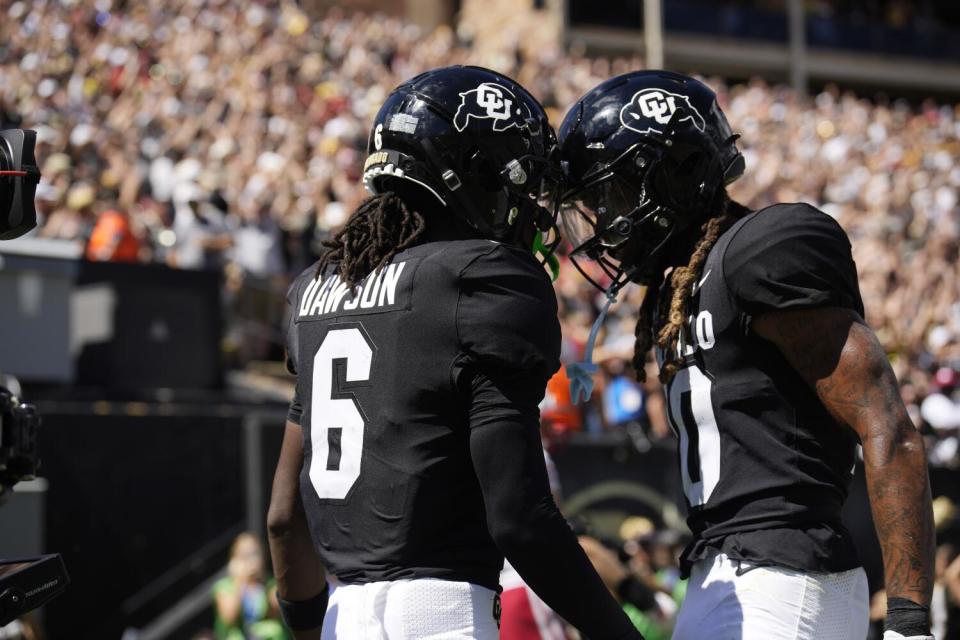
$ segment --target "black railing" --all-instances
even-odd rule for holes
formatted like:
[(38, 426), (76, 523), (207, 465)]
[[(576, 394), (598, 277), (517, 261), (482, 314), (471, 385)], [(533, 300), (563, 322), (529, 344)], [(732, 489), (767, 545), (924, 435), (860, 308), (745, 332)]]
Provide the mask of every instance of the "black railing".
[[(808, 14), (806, 18), (806, 43), (812, 47), (874, 52), (891, 55), (960, 61), (960, 24), (942, 17), (942, 12), (935, 7), (928, 14), (915, 16), (899, 25), (884, 21), (879, 15), (837, 11), (830, 14)], [(785, 1), (779, 9), (775, 3), (719, 2), (712, 0), (664, 0), (663, 9), (664, 28), (669, 33), (691, 33), (762, 42), (787, 43), (789, 30)], [(589, 27), (593, 26), (638, 29), (643, 27), (643, 0), (614, 0), (598, 4), (589, 0), (569, 0), (567, 7), (569, 24), (573, 27)]]

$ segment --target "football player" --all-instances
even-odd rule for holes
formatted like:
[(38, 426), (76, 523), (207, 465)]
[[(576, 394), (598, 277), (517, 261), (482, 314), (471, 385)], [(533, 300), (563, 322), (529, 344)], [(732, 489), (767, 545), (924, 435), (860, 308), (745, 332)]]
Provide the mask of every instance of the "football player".
[[(870, 501), (883, 553), (889, 606), (885, 638), (930, 638), (928, 614), (934, 544), (929, 486), (922, 441), (908, 417), (884, 351), (866, 322), (850, 245), (841, 227), (830, 217), (806, 203), (777, 204), (754, 212), (728, 198), (725, 186), (742, 175), (745, 163), (713, 91), (695, 79), (661, 70), (627, 73), (600, 84), (581, 98), (565, 117), (558, 137), (568, 185), (559, 199), (563, 227), (577, 257), (595, 259), (610, 276), (609, 299), (629, 280), (648, 287), (638, 317), (634, 366), (642, 378), (648, 350), (655, 346), (670, 419), (679, 437), (679, 463), (694, 541), (684, 552), (682, 569), (692, 580), (673, 635), (676, 640), (862, 639), (868, 631), (868, 586), (851, 537), (841, 522), (840, 510), (847, 496), (858, 442), (862, 445)], [(583, 381), (583, 370), (574, 368), (572, 378)]]
[(640, 638), (598, 577), (551, 497), (540, 443), (538, 408), (547, 380), (558, 367), (560, 333), (551, 281), (530, 250), (553, 225), (552, 215), (537, 204), (556, 139), (540, 104), (511, 79), (479, 67), (448, 67), (421, 74), (393, 91), (377, 114), (369, 139), (363, 182), (372, 193), (330, 241), (318, 264), (298, 277), (289, 291), (288, 367), (298, 376), (272, 492), (268, 529), (283, 616), (299, 637), (352, 638), (497, 638), (498, 576), (505, 556), (545, 602), (592, 638)]

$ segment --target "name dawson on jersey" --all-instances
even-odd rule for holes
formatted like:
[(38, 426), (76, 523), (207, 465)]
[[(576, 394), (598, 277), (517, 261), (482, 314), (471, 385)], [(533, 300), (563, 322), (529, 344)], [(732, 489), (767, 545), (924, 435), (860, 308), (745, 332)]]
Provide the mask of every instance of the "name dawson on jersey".
[(351, 294), (347, 284), (335, 273), (324, 279), (318, 277), (312, 280), (305, 290), (300, 301), (298, 317), (319, 317), (336, 313), (341, 309), (341, 302), (343, 311), (352, 311), (388, 307), (395, 304), (397, 287), (406, 262), (389, 264), (385, 269), (371, 273)]

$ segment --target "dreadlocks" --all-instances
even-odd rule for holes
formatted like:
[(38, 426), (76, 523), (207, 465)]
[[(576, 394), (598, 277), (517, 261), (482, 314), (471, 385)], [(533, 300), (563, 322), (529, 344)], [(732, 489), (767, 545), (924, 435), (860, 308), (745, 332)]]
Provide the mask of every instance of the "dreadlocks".
[(707, 219), (703, 224), (687, 265), (674, 267), (669, 276), (668, 286), (663, 288), (664, 275), (649, 284), (640, 307), (635, 332), (635, 351), (632, 363), (639, 381), (643, 382), (646, 378), (645, 367), (646, 355), (655, 343), (663, 352), (664, 360), (660, 368), (659, 380), (664, 384), (670, 381), (679, 369), (678, 344), (680, 333), (684, 331), (684, 340), (688, 345), (692, 342), (686, 321), (688, 301), (691, 297), (694, 283), (699, 279), (707, 256), (719, 237), (737, 220), (751, 212), (748, 208), (730, 199), (723, 193), (723, 200), (717, 214)]
[(357, 207), (344, 226), (333, 238), (322, 243), (326, 249), (320, 259), (316, 274), (320, 275), (332, 264), (337, 264), (337, 272), (342, 280), (352, 289), (361, 280), (369, 274), (386, 266), (395, 255), (416, 243), (424, 231), (426, 224), (422, 214), (411, 208), (394, 192), (387, 192), (368, 198)]

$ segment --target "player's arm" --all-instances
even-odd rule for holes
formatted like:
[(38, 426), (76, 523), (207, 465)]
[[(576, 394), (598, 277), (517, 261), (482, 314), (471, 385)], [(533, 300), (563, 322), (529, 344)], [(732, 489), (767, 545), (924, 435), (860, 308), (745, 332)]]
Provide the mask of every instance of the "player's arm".
[(489, 529), (495, 542), (523, 579), (547, 605), (592, 640), (641, 638), (594, 570), (572, 531), (556, 506), (550, 491), (539, 435), (539, 414), (535, 388), (538, 384), (503, 378), (493, 371), (464, 373), (466, 392), (469, 396), (470, 453), (483, 495)]
[(933, 582), (934, 532), (930, 491), (923, 442), (908, 416), (900, 395), (896, 378), (875, 335), (854, 310), (844, 308), (827, 307), (769, 312), (754, 318), (751, 327), (753, 332), (776, 345), (792, 366), (815, 391), (825, 407), (838, 422), (854, 430), (862, 443), (869, 497), (883, 556), (889, 607), (887, 626), (907, 636), (930, 634), (925, 610), (930, 604)]
[(281, 450), (274, 478), (267, 520), (268, 540), (272, 559), (281, 611), (296, 640), (318, 640), (326, 607), (327, 588), (324, 569), (311, 540), (299, 488), (299, 477), (303, 462), (303, 441), (300, 424), (287, 420)]
[[(291, 403), (273, 483), (267, 518), (268, 539), (277, 585), (277, 596), (280, 612), (288, 628), (293, 631), (295, 640), (319, 640), (327, 604), (328, 592), (324, 568), (312, 542), (299, 487), (299, 479), (304, 460), (303, 435), (300, 423), (304, 408), (297, 388)], [(298, 375), (299, 331), (294, 317), (302, 278), (297, 278), (288, 291), (287, 298), (289, 316), (286, 335), (286, 366), (289, 373)]]
[(541, 266), (527, 253), (501, 245), (482, 245), (480, 251), (460, 273), (456, 323), (463, 353), (452, 372), (468, 417), (470, 455), (483, 496), (489, 530), (493, 539), (523, 579), (547, 605), (593, 640), (641, 637), (613, 598), (607, 591), (554, 502), (549, 485), (539, 432), (540, 407), (549, 375), (559, 367), (560, 334), (555, 293)]

